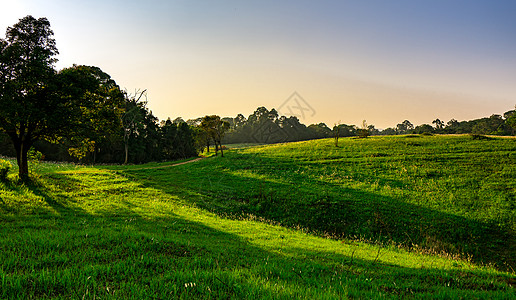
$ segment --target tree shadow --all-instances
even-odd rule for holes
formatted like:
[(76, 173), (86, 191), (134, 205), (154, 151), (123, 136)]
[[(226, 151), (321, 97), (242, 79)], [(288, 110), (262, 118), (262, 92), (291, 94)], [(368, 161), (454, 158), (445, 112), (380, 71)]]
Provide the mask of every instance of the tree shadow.
[(23, 180), (21, 179), (4, 183), (5, 189), (9, 191), (17, 197), (17, 198), (30, 197), (31, 194), (42, 199), (44, 203), (48, 205), (51, 209), (49, 210), (35, 203), (26, 202), (25, 205), (19, 203), (15, 206), (11, 203), (7, 203), (2, 199), (0, 199), (0, 211), (7, 212), (13, 214), (21, 213), (22, 214), (33, 213), (37, 214), (52, 213), (51, 211), (58, 214), (68, 213), (74, 210), (63, 203), (65, 203), (71, 200), (66, 197), (58, 196), (60, 197), (50, 196), (47, 188), (40, 178), (29, 177), (29, 178)]
[[(308, 178), (298, 174), (293, 175), (290, 183), (269, 177), (283, 167), (282, 173), (297, 172), (289, 167), (290, 162), (286, 159), (265, 157), (256, 158), (255, 154), (238, 153), (239, 158), (230, 163), (222, 160), (204, 160), (195, 167), (180, 166), (168, 169), (163, 169), (151, 176), (143, 171), (127, 171), (123, 173), (144, 185), (161, 190), (172, 195), (178, 195), (185, 201), (224, 216), (240, 217), (252, 215), (289, 227), (306, 229), (319, 234), (336, 238), (352, 238), (384, 242), (392, 242), (418, 251), (471, 259), (477, 263), (490, 264), (502, 270), (515, 270), (516, 237), (510, 228), (502, 228), (493, 223), (483, 222), (405, 202), (400, 199), (366, 191), (341, 186)], [(268, 170), (252, 164), (261, 164), (265, 166), (276, 165), (278, 169)], [(252, 169), (253, 173), (247, 173), (246, 169)], [(229, 154), (226, 160), (233, 159)], [(314, 192), (313, 185), (317, 186)]]
[[(274, 245), (261, 246), (250, 237), (241, 236), (224, 227), (204, 218), (194, 221), (171, 210), (165, 212), (165, 216), (149, 216), (140, 214), (142, 205), (148, 208), (146, 203), (136, 202), (129, 198), (119, 203), (116, 218), (111, 211), (100, 210), (92, 214), (77, 207), (71, 197), (57, 196), (41, 186), (30, 186), (30, 191), (39, 196), (63, 217), (59, 227), (42, 229), (50, 236), (55, 236), (53, 243), (26, 255), (37, 260), (41, 257), (53, 257), (57, 259), (38, 264), (20, 285), (20, 294), (37, 297), (62, 296), (70, 292), (58, 282), (40, 284), (43, 276), (37, 277), (40, 269), (50, 274), (58, 274), (65, 269), (72, 269), (76, 277), (67, 279), (76, 286), (73, 292), (80, 296), (95, 288), (100, 296), (118, 296), (170, 298), (169, 291), (174, 291), (176, 296), (192, 298), (302, 298), (367, 297), (371, 295), (410, 296), (416, 293), (429, 295), (445, 283), (450, 287), (449, 294), (468, 296), (468, 290), (481, 290), (507, 292), (510, 277), (499, 276), (493, 279), (490, 274), (477, 271), (447, 270), (445, 275), (439, 268), (421, 274), (420, 269), (384, 262), (381, 255), (367, 259), (354, 256), (354, 252), (344, 254), (329, 250), (317, 250), (289, 244), (288, 238), (284, 246)], [(132, 282), (157, 287), (154, 295), (148, 294), (148, 290), (129, 289), (123, 284)], [(80, 186), (80, 181), (63, 173), (50, 177), (72, 186)], [(247, 185), (272, 184), (259, 179), (234, 176), (227, 180), (245, 180)], [(142, 172), (143, 178), (137, 182), (155, 188), (153, 178)], [(213, 197), (205, 191), (181, 185), (194, 195)], [(22, 246), (12, 243), (3, 249), (7, 254), (19, 251)], [(77, 228), (77, 223), (82, 221), (92, 223), (88, 228)], [(23, 270), (12, 269), (13, 277), (23, 274)], [(120, 291), (119, 295), (111, 294), (106, 287)], [(140, 171), (133, 171), (130, 176), (137, 179)], [(16, 241), (16, 235), (23, 233), (13, 232), (11, 238)], [(67, 257), (66, 264), (56, 258)], [(169, 190), (162, 186), (163, 191), (174, 194)], [(269, 210), (259, 211), (266, 216)], [(391, 278), (396, 278), (397, 283), (391, 283)], [(287, 188), (282, 184), (273, 187)], [(9, 277), (5, 286), (9, 286)]]
[(63, 195), (63, 193), (53, 193), (49, 190), (47, 182), (54, 179), (59, 178), (60, 183), (64, 186), (74, 187), (79, 185), (80, 181), (69, 176), (64, 175), (62, 176), (57, 176), (53, 174), (49, 174), (45, 179), (41, 178), (37, 180), (32, 180), (25, 183), (25, 186), (35, 195), (42, 198), (44, 202), (50, 206), (57, 214), (65, 216), (71, 214), (75, 216), (85, 216), (89, 215), (87, 212), (75, 205), (71, 205), (76, 201), (72, 197)]

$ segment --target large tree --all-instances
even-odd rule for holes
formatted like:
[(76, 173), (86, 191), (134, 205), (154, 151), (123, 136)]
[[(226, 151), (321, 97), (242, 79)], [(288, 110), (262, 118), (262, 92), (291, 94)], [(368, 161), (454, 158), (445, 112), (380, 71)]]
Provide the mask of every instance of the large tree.
[(64, 98), (58, 94), (58, 83), (54, 67), (55, 57), (58, 53), (49, 21), (45, 18), (36, 19), (31, 16), (27, 16), (11, 27), (7, 28), (5, 39), (0, 39), (0, 129), (8, 134), (12, 141), (16, 151), (20, 177), (25, 178), (28, 174), (27, 152), (35, 140), (46, 138), (51, 139), (56, 138), (66, 127), (73, 115), (69, 111), (74, 107)]
[(438, 130), (442, 130), (444, 127), (445, 123), (439, 119), (438, 118), (431, 122), (435, 125), (435, 129)]
[(396, 133), (399, 134), (404, 134), (409, 133), (412, 129), (413, 131), (414, 127), (413, 124), (409, 121), (408, 120), (404, 120), (401, 124), (397, 124), (396, 129)]
[(122, 130), (122, 125), (121, 118), (124, 112), (125, 106), (125, 95), (113, 79), (107, 74), (97, 67), (80, 65), (75, 65), (72, 67), (63, 69), (58, 73), (61, 93), (76, 103), (75, 107), (79, 109), (81, 116), (77, 117), (73, 130), (73, 135), (69, 135), (69, 141), (72, 147), (69, 150), (70, 154), (80, 159), (90, 152), (93, 152), (93, 162), (95, 162), (99, 144), (113, 137), (117, 137)]

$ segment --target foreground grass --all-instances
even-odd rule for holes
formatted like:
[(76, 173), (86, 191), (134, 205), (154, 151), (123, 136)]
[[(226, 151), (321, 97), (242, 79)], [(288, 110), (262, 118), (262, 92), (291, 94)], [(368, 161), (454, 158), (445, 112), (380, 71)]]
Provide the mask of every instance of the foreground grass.
[[(139, 299), (200, 298), (269, 299), (398, 298), (487, 298), (514, 299), (516, 275), (462, 261), (407, 251), (394, 245), (379, 246), (347, 239), (335, 240), (318, 237), (295, 230), (249, 219), (228, 219), (194, 206), (207, 205), (210, 199), (223, 210), (219, 197), (208, 198), (206, 189), (226, 189), (225, 195), (229, 195), (228, 178), (217, 181), (207, 173), (202, 188), (189, 188), (190, 183), (201, 183), (195, 172), (221, 169), (230, 174), (237, 171), (228, 162), (231, 157), (246, 161), (246, 151), (268, 151), (258, 147), (228, 154), (228, 160), (209, 158), (190, 164), (167, 168), (114, 169), (74, 166), (49, 168), (32, 184), (0, 183), (0, 298), (126, 298)], [(258, 173), (251, 164), (260, 158), (253, 156), (246, 170)], [(267, 174), (271, 182), (279, 179)], [(239, 185), (234, 182), (231, 188), (240, 189)]]

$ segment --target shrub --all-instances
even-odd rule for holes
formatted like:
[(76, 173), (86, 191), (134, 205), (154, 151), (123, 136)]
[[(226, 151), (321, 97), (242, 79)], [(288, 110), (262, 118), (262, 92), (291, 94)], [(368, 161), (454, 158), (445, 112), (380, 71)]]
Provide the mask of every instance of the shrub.
[(358, 132), (359, 138), (367, 138), (370, 134), (368, 129), (359, 129)]
[(470, 136), (471, 136), (473, 140), (486, 140), (493, 139), (484, 135), (478, 134), (470, 134)]
[(8, 161), (1, 159), (0, 160), (0, 181), (6, 181), (7, 179), (7, 175), (12, 167), (11, 163)]
[(29, 163), (29, 172), (33, 175), (35, 175), (39, 169), (41, 164), (41, 162), (44, 158), (44, 155), (33, 147), (31, 147), (28, 152), (27, 154)]

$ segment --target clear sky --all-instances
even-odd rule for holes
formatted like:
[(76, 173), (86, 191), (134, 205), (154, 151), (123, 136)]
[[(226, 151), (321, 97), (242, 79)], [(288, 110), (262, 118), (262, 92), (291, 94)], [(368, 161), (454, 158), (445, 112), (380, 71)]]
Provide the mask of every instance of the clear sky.
[(436, 118), (466, 120), (497, 114), (513, 109), (516, 102), (516, 0), (420, 0), (294, 1), (196, 1), (192, 0), (176, 1), (155, 0), (137, 1), (97, 0), (82, 1), (56, 0), (0, 0), (0, 36), (4, 37), (5, 29), (27, 15), (49, 18), (60, 51), (58, 69), (77, 64), (97, 66), (113, 77), (119, 85), (130, 92), (136, 89), (147, 89), (150, 110), (161, 119), (180, 117), (186, 119), (212, 114), (235, 117), (240, 112), (247, 117), (259, 106), (278, 108), (296, 91), (313, 110), (300, 119), (305, 124), (324, 122), (331, 127), (336, 122), (360, 125), (364, 119), (378, 128), (392, 127), (406, 119), (415, 124), (429, 123)]

